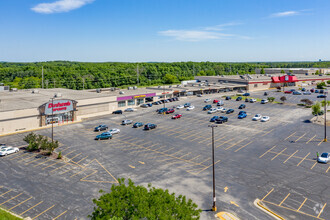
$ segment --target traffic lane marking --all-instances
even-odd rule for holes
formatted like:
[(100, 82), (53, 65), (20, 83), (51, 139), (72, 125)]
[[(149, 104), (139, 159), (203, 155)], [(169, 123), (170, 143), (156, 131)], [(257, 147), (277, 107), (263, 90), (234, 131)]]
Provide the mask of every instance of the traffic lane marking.
[(288, 157), (283, 163), (285, 163), (299, 151), (297, 149), (293, 154)]
[(296, 165), (298, 166), (305, 160), (310, 153), (310, 152)]
[(307, 133), (304, 133), (304, 134), (294, 141), (295, 142), (299, 141), (300, 139), (304, 137)]
[(273, 188), (260, 200), (263, 201), (273, 192), (274, 188)]
[(315, 135), (310, 139), (305, 143), (307, 144), (314, 139), (317, 135)]
[(299, 213), (299, 209), (300, 210), (307, 200), (307, 198), (305, 198), (305, 199), (297, 210)]
[(261, 158), (266, 154), (272, 150), (276, 147), (276, 145), (274, 146), (268, 150), (263, 154), (258, 158)]
[(250, 142), (242, 146), (234, 151), (235, 152), (237, 152), (247, 146), (253, 142), (254, 141), (250, 141)]
[(19, 214), (21, 216), (25, 213), (37, 206), (41, 204), (42, 203), (44, 202), (42, 201), (33, 206), (23, 212)]
[(287, 148), (284, 149), (273, 157), (271, 160), (272, 161), (273, 160), (284, 152)]
[(318, 219), (322, 213), (324, 209), (327, 204), (328, 203), (325, 203), (322, 208), (317, 217)]
[(286, 140), (295, 134), (297, 133), (295, 132), (293, 133), (283, 140)]
[(56, 220), (57, 219), (66, 213), (68, 210), (67, 210), (63, 212), (51, 220)]
[(246, 138), (242, 140), (238, 142), (237, 142), (226, 148), (224, 149), (227, 150), (231, 148), (244, 141), (249, 138)]
[(235, 139), (236, 138), (231, 138), (233, 139), (230, 139), (215, 147), (217, 148)]
[(11, 189), (6, 192), (0, 195), (0, 197), (1, 197), (6, 194), (14, 190), (12, 189)]
[(0, 206), (18, 197), (24, 193), (21, 193), (17, 195), (13, 197), (12, 197), (4, 202), (1, 203)]
[(290, 193), (288, 193), (286, 197), (283, 199), (279, 205), (280, 207), (290, 195)]

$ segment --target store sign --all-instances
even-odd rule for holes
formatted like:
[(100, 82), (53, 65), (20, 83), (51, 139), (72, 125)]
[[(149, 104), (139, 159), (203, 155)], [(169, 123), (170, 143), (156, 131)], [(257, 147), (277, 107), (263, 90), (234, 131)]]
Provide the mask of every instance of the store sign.
[(285, 81), (288, 81), (289, 80), (289, 76), (287, 75), (285, 75)]
[(145, 98), (147, 96), (145, 95), (140, 95), (132, 97), (135, 99), (138, 98)]
[(140, 98), (152, 97), (156, 96), (156, 93), (150, 93), (146, 94), (142, 94), (131, 96), (127, 96), (117, 97), (117, 101), (122, 101), (135, 99)]
[(73, 111), (73, 101), (71, 100), (53, 100), (53, 102), (50, 102), (46, 103), (45, 108), (45, 114), (48, 115), (63, 113), (71, 111)]

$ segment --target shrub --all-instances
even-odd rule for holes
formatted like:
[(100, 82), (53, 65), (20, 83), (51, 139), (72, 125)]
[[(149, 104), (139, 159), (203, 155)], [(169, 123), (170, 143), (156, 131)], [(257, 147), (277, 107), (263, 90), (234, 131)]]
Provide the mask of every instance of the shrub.
[(58, 159), (62, 159), (62, 155), (61, 150), (58, 154), (57, 160)]

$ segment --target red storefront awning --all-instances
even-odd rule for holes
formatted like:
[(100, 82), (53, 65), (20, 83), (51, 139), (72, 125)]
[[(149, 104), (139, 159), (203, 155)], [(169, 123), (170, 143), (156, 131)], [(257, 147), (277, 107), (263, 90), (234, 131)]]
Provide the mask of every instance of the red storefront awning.
[(272, 82), (275, 83), (280, 83), (280, 81), (279, 77), (272, 77)]
[(285, 76), (276, 77), (272, 77), (272, 82), (275, 83), (286, 83), (293, 82), (297, 82), (298, 80), (296, 76), (289, 75), (285, 75)]

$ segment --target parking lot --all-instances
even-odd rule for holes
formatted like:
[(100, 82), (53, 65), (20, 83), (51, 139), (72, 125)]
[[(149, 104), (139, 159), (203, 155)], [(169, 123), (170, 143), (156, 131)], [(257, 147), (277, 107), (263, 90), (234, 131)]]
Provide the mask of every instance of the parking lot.
[[(252, 204), (257, 197), (268, 207), (286, 219), (330, 219), (330, 198), (326, 191), (330, 184), (329, 179), (330, 169), (328, 164), (320, 164), (316, 162), (316, 152), (329, 152), (329, 143), (323, 142), (323, 126), (305, 122), (311, 117), (311, 109), (306, 109), (289, 103), (296, 103), (296, 96), (287, 93), (287, 104), (266, 103), (268, 104), (238, 102), (234, 100), (224, 101), (226, 109), (232, 108), (236, 111), (231, 114), (219, 113), (209, 114), (202, 110), (205, 98), (219, 98), (226, 94), (214, 94), (202, 97), (183, 97), (177, 102), (166, 103), (166, 107), (170, 107), (188, 102), (195, 106), (195, 110), (178, 109), (174, 112), (184, 115), (180, 119), (172, 120), (170, 115), (157, 114), (155, 109), (163, 107), (162, 105), (118, 115), (109, 115), (86, 120), (80, 123), (54, 128), (54, 139), (61, 143), (57, 151), (61, 151), (66, 160), (59, 160), (36, 156), (36, 154), (23, 151), (0, 158), (0, 205), (18, 214), (36, 219), (86, 219), (93, 209), (92, 199), (99, 197), (99, 189), (109, 191), (112, 184), (116, 184), (118, 178), (130, 178), (137, 184), (146, 185), (151, 182), (155, 187), (166, 188), (177, 194), (182, 194), (194, 200), (202, 210), (202, 219), (214, 219), (214, 212), (209, 211), (212, 205), (212, 139), (209, 119), (215, 115), (228, 115), (229, 121), (223, 124), (218, 124), (214, 131), (215, 153), (216, 192), (218, 210), (232, 212), (242, 219), (273, 219)], [(98, 124), (105, 124), (112, 128), (120, 128), (120, 134), (115, 134), (111, 140), (94, 141), (96, 134), (93, 130)], [(0, 142), (19, 147), (26, 145), (22, 138), (28, 133), (0, 137)], [(133, 129), (131, 125), (120, 125), (123, 119), (131, 119), (135, 122), (151, 123), (158, 124), (156, 129), (144, 131), (142, 127)], [(246, 104), (247, 118), (237, 119), (238, 107), (242, 103)], [(270, 117), (269, 122), (251, 121), (255, 113)], [(50, 128), (35, 132), (51, 137)], [(269, 96), (280, 97), (284, 95), (271, 90)], [(250, 95), (257, 98), (263, 96), (263, 92), (255, 92)]]

